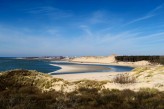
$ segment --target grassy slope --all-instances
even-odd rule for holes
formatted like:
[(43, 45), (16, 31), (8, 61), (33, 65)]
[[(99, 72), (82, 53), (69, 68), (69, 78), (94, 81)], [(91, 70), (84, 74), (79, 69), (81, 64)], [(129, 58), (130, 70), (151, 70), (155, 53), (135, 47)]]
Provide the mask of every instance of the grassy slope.
[[(160, 92), (155, 89), (141, 89), (140, 91), (136, 92), (129, 90), (124, 90), (120, 91), (116, 89), (111, 90), (102, 88), (107, 81), (100, 81), (102, 82), (87, 80), (83, 80), (72, 83), (67, 82), (61, 79), (56, 78), (52, 78), (51, 76), (34, 71), (20, 70), (16, 70), (12, 71), (4, 72), (0, 75), (0, 109), (84, 109), (88, 109), (92, 108), (97, 109), (134, 109), (164, 109), (164, 92)], [(62, 88), (66, 88), (72, 85), (76, 85), (77, 88), (70, 92), (63, 92)], [(60, 87), (61, 89), (60, 91), (53, 87)]]

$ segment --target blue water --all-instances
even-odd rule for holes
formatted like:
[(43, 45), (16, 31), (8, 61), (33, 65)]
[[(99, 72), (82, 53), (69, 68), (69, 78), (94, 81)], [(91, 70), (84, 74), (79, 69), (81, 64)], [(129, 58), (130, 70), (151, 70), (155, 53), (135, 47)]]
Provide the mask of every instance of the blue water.
[[(98, 69), (98, 71), (90, 72), (90, 73), (99, 72), (103, 72), (101, 73), (106, 72), (128, 72), (134, 69), (133, 67), (125, 66), (121, 66), (111, 65), (107, 65), (93, 64), (83, 64), (71, 63), (63, 62), (57, 63), (59, 62), (52, 62), (59, 65), (80, 65), (78, 66), (83, 65), (93, 66), (91, 65), (96, 66), (101, 66), (106, 67), (111, 69), (109, 70), (103, 70), (99, 71)], [(65, 73), (60, 73), (63, 74), (72, 74), (83, 73), (87, 73), (89, 72), (67, 72)], [(59, 73), (55, 74), (53, 72), (53, 75), (61, 75)]]
[(36, 70), (38, 70), (36, 71), (47, 73), (55, 71), (60, 69), (62, 68), (55, 66), (51, 66), (50, 64), (52, 63), (48, 61), (38, 60), (27, 60), (23, 59), (9, 58), (0, 58), (0, 71), (4, 71), (8, 70), (19, 69)]
[[(62, 62), (64, 63), (53, 62), (41, 60), (27, 60), (23, 59), (9, 58), (0, 58), (0, 71), (4, 71), (16, 69), (20, 69), (35, 70), (40, 72), (47, 73), (53, 72), (58, 70), (61, 69), (60, 67), (56, 66), (49, 65), (54, 63), (56, 64), (58, 64), (61, 65), (59, 64), (71, 65), (75, 63), (70, 63)], [(132, 70), (134, 68), (125, 66), (120, 66), (104, 65), (97, 65), (99, 64), (93, 66), (102, 66), (107, 67), (112, 69), (107, 71), (116, 72), (127, 72)], [(78, 73), (86, 73), (84, 72), (75, 72)], [(68, 72), (70, 73), (66, 73), (68, 74), (72, 74), (72, 72)], [(89, 64), (84, 64), (89, 66), (91, 65)], [(80, 64), (75, 64), (78, 65), (80, 66)], [(104, 72), (106, 71), (102, 71), (100, 72)]]

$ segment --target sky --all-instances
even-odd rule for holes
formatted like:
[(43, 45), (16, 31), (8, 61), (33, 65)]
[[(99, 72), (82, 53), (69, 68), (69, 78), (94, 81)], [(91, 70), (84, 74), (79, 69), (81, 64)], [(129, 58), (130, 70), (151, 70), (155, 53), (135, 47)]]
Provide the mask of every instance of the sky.
[(164, 55), (164, 0), (0, 0), (0, 57), (7, 56), (13, 57), (28, 56), (92, 56), (90, 55), (99, 56), (105, 56), (113, 54), (122, 55)]

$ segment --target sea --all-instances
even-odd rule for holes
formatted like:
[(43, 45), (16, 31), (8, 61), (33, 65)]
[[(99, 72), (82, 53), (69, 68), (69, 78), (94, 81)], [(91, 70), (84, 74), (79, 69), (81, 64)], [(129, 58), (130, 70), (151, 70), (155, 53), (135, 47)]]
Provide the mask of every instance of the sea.
[(1, 57), (0, 60), (0, 71), (4, 71), (16, 69), (21, 69), (34, 70), (45, 73), (47, 73), (59, 70), (60, 69), (61, 69), (60, 67), (56, 66), (49, 65), (53, 63), (52, 62), (43, 60), (33, 60), (21, 59), (5, 57)]
[[(44, 60), (36, 60), (22, 59), (10, 57), (0, 57), (0, 72), (3, 71), (18, 69), (35, 70), (40, 72), (47, 73), (54, 72), (61, 69), (59, 66), (53, 66), (50, 64), (67, 65), (73, 65), (71, 64), (75, 65), (76, 63), (60, 62), (55, 62)], [(94, 64), (94, 66), (101, 66), (111, 68), (109, 71), (110, 72), (127, 72), (132, 70), (133, 69), (132, 67), (124, 66), (107, 65)], [(78, 73), (87, 73), (85, 72), (75, 72)], [(89, 66), (92, 64), (84, 64)], [(71, 74), (74, 72), (70, 72), (67, 74)], [(105, 72), (103, 71), (97, 71), (100, 72)], [(76, 64), (79, 65), (81, 64)], [(93, 71), (92, 73), (94, 73)]]

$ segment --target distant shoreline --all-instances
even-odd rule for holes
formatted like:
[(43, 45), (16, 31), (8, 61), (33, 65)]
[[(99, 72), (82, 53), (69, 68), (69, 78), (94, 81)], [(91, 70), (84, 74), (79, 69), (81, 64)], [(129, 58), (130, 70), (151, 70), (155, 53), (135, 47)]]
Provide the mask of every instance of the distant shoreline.
[(69, 61), (69, 63), (83, 64), (91, 64), (95, 65), (93, 64), (98, 65), (108, 65), (121, 66), (133, 67), (133, 68), (137, 67), (137, 66), (130, 64), (132, 65), (128, 64), (124, 64), (112, 63), (105, 63), (91, 62), (85, 62), (73, 61)]

